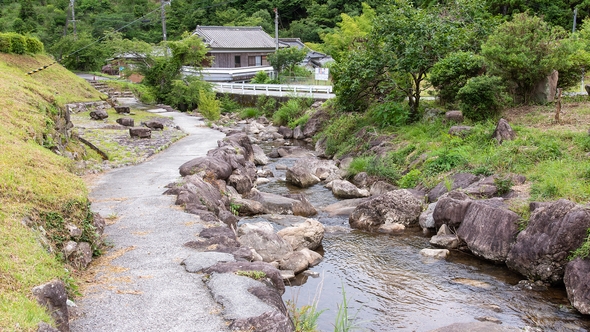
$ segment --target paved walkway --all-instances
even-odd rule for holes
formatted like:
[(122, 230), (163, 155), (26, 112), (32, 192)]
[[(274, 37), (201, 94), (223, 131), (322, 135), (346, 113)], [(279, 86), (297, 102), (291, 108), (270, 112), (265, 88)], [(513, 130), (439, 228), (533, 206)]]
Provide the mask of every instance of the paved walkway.
[(179, 179), (178, 167), (192, 158), (205, 155), (207, 151), (217, 146), (216, 142), (224, 137), (222, 133), (200, 126), (202, 121), (182, 113), (167, 113), (166, 116), (173, 116), (177, 124), (190, 135), (140, 165), (116, 169), (100, 176), (91, 187), (92, 209), (105, 217), (116, 217), (106, 228), (105, 233), (112, 248), (92, 265), (90, 283), (84, 290), (84, 297), (76, 300), (78, 317), (71, 321), (71, 331), (227, 331), (227, 326), (221, 316), (221, 308), (212, 298), (200, 275), (187, 273), (180, 262), (190, 254), (192, 250), (181, 246), (186, 242), (194, 239), (203, 227), (198, 217), (186, 213), (174, 205), (175, 197), (162, 195), (166, 185)]

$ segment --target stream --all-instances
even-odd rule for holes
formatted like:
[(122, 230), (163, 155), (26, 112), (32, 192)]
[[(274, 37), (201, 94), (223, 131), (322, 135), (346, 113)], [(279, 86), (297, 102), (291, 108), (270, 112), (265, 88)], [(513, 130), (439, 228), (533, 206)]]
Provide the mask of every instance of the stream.
[[(277, 163), (291, 167), (297, 159), (272, 159), (268, 166), (275, 174), (270, 183), (258, 186), (259, 191), (277, 194), (303, 193), (319, 212), (314, 218), (326, 225), (326, 233), (323, 242), (324, 261), (309, 269), (320, 274), (317, 278), (307, 277), (300, 274), (283, 295), (284, 301), (293, 301), (299, 307), (316, 303), (318, 310), (324, 310), (319, 317), (318, 328), (322, 331), (333, 331), (338, 308), (344, 302), (343, 291), (346, 297), (348, 314), (360, 331), (427, 331), (460, 322), (490, 321), (517, 328), (534, 327), (529, 331), (588, 331), (590, 327), (590, 318), (582, 316), (570, 306), (565, 288), (529, 289), (516, 285), (524, 278), (501, 265), (496, 265), (454, 250), (446, 260), (438, 260), (421, 256), (419, 250), (431, 247), (428, 241), (433, 234), (424, 235), (419, 228), (409, 229), (398, 235), (373, 234), (350, 229), (347, 217), (330, 217), (320, 209), (338, 201), (327, 188), (320, 184), (304, 189), (292, 186), (285, 182), (285, 171), (276, 169)], [(245, 217), (242, 222), (262, 221), (260, 216), (249, 220)], [(271, 147), (261, 146), (267, 153)], [(276, 228), (285, 227), (275, 223)]]

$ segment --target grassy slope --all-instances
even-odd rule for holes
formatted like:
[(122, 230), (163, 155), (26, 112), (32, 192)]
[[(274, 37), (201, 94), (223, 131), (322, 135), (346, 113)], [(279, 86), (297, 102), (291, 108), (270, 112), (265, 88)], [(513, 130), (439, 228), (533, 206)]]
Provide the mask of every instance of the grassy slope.
[(68, 202), (85, 202), (87, 194), (86, 188), (80, 179), (69, 172), (71, 165), (69, 160), (54, 154), (42, 146), (44, 133), (51, 129), (51, 121), (48, 114), (67, 103), (76, 101), (99, 100), (99, 95), (88, 84), (59, 65), (54, 65), (32, 76), (27, 76), (26, 72), (52, 62), (50, 58), (43, 56), (19, 56), (0, 53), (0, 90), (2, 94), (0, 101), (0, 147), (2, 151), (0, 155), (0, 330), (33, 330), (41, 320), (49, 322), (50, 318), (45, 312), (31, 297), (31, 288), (55, 278), (69, 280), (69, 274), (55, 256), (47, 252), (40, 243), (38, 234), (23, 225), (23, 219), (29, 215), (34, 220), (41, 212), (62, 211)]

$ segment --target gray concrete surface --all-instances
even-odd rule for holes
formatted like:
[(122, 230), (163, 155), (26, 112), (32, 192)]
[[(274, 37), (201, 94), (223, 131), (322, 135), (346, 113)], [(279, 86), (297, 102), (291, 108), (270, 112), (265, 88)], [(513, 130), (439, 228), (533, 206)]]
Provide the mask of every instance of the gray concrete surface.
[(71, 331), (227, 331), (227, 324), (221, 317), (221, 308), (214, 300), (199, 274), (187, 273), (180, 263), (196, 251), (182, 246), (186, 241), (193, 240), (203, 227), (203, 223), (195, 216), (186, 213), (174, 205), (175, 197), (162, 195), (167, 184), (179, 179), (178, 167), (192, 158), (205, 155), (207, 151), (217, 146), (217, 141), (225, 136), (208, 128), (200, 127), (202, 121), (181, 113), (169, 113), (165, 116), (173, 116), (177, 124), (190, 135), (140, 165), (116, 169), (100, 176), (91, 186), (92, 210), (112, 219), (105, 231), (107, 241), (113, 245), (91, 268), (91, 276), (82, 298), (75, 299), (77, 306), (74, 319), (70, 321)]

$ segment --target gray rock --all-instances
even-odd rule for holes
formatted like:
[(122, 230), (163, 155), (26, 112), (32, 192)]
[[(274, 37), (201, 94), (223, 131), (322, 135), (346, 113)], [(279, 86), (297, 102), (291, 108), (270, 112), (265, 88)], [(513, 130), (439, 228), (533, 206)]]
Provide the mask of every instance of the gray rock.
[(51, 315), (56, 324), (57, 328), (60, 332), (70, 332), (69, 323), (69, 317), (67, 303), (67, 294), (64, 283), (60, 280), (53, 280), (45, 284), (33, 288), (32, 292), (35, 298), (40, 305), (44, 306)]
[(422, 208), (421, 202), (408, 191), (404, 189), (389, 192), (380, 196), (375, 197), (368, 201), (357, 206), (350, 216), (349, 221), (352, 228), (364, 229), (369, 231), (393, 224), (399, 224), (405, 226), (412, 226), (417, 224)]
[(522, 274), (530, 279), (553, 283), (560, 283), (563, 279), (565, 267), (568, 262), (567, 258), (570, 252), (580, 247), (586, 238), (586, 232), (590, 225), (590, 213), (589, 208), (577, 205), (569, 200), (561, 199), (546, 207), (537, 209), (531, 215), (527, 228), (518, 234), (517, 239), (508, 256), (506, 263), (508, 267)]
[[(451, 184), (450, 186), (452, 191), (457, 189), (466, 188), (480, 179), (478, 176), (468, 173), (458, 173), (453, 175), (449, 181)], [(442, 181), (438, 184), (432, 189), (428, 195), (429, 202), (435, 202), (439, 197), (448, 192), (446, 187), (445, 181)]]
[(433, 216), (433, 213), (437, 203), (430, 203), (425, 211), (424, 211), (420, 214), (419, 221), (419, 225), (424, 229), (426, 229), (435, 228), (435, 224)]
[(476, 256), (498, 263), (503, 263), (514, 243), (518, 232), (518, 225), (519, 215), (503, 207), (497, 207), (492, 205), (488, 205), (485, 201), (473, 201), (468, 208), (463, 221), (457, 231), (457, 236), (466, 243), (468, 247)]
[(337, 197), (346, 199), (351, 198), (361, 198), (370, 196), (369, 190), (364, 189), (360, 189), (353, 184), (348, 181), (344, 180), (333, 180), (332, 183), (332, 193)]
[(315, 176), (309, 168), (305, 168), (304, 166), (295, 164), (293, 167), (287, 169), (286, 176), (286, 181), (297, 186), (302, 188), (306, 188), (314, 185), (322, 181), (316, 176)]
[(557, 70), (553, 70), (552, 73), (537, 83), (533, 92), (532, 98), (531, 102), (542, 104), (548, 103), (554, 101), (557, 89), (559, 74)]
[(449, 111), (445, 113), (445, 118), (447, 121), (458, 122), (456, 123), (461, 123), (465, 120), (461, 111)]
[(96, 233), (100, 236), (102, 235), (106, 226), (106, 222), (104, 218), (98, 213), (93, 213), (93, 218), (92, 225), (94, 226)]
[(256, 145), (252, 145), (252, 147), (254, 155), (254, 164), (258, 166), (266, 165), (269, 163), (269, 159), (264, 152), (260, 146)]
[(96, 109), (98, 110), (94, 110), (89, 113), (91, 119), (96, 120), (102, 120), (108, 118), (108, 114), (105, 110), (101, 109)]
[(450, 253), (449, 250), (445, 249), (422, 249), (420, 252), (421, 255), (427, 257), (438, 259), (446, 259)]
[(439, 199), (433, 213), (433, 218), (436, 228), (438, 228), (445, 224), (454, 229), (457, 229), (463, 221), (468, 208), (472, 201), (466, 194), (458, 191), (452, 191)]
[(65, 258), (70, 262), (70, 264), (78, 269), (85, 269), (92, 260), (93, 253), (90, 244), (86, 242), (77, 243), (73, 241), (68, 241), (63, 249)]
[(507, 120), (501, 118), (499, 121), (493, 134), (493, 138), (500, 144), (504, 141), (510, 140), (514, 140), (516, 138), (516, 134), (515, 133), (512, 129)]
[(227, 262), (223, 263), (219, 263), (207, 268), (202, 271), (205, 274), (221, 273), (225, 274), (230, 273), (234, 273), (238, 271), (260, 271), (265, 273), (267, 279), (278, 292), (282, 295), (285, 291), (285, 286), (279, 270), (269, 263), (261, 262)]
[(83, 231), (75, 225), (70, 223), (66, 224), (70, 237), (74, 239), (75, 240), (79, 240), (80, 236), (82, 236)]
[(378, 196), (397, 189), (398, 188), (393, 185), (383, 181), (377, 181), (371, 185), (370, 191), (370, 195), (373, 196)]
[(162, 124), (161, 122), (154, 120), (147, 120), (149, 121), (142, 122), (143, 126), (144, 126), (153, 130), (163, 130), (164, 128), (163, 122)]
[(207, 283), (207, 285), (211, 291), (215, 300), (223, 306), (223, 315), (226, 319), (231, 321), (230, 325), (230, 329), (244, 331), (285, 332), (290, 332), (294, 330), (293, 326), (283, 302), (277, 291), (265, 284), (247, 277), (230, 274), (214, 274)]
[(150, 128), (140, 127), (130, 127), (129, 130), (130, 137), (135, 138), (151, 138), (151, 130)]
[(227, 180), (228, 185), (234, 187), (239, 194), (245, 194), (250, 192), (254, 185), (251, 178), (247, 175), (242, 174), (239, 170), (236, 170)]
[(217, 179), (225, 180), (229, 178), (233, 171), (232, 166), (228, 163), (222, 160), (216, 158), (208, 157), (197, 157), (181, 165), (179, 169), (181, 176), (185, 176), (195, 174), (202, 171), (206, 172), (212, 172)]
[(315, 145), (315, 149), (316, 155), (320, 158), (329, 158), (333, 157), (331, 155), (327, 153), (327, 137), (323, 137), (317, 141)]
[(303, 140), (305, 137), (302, 130), (301, 126), (297, 126), (293, 131), (293, 138), (299, 140)]
[(263, 214), (265, 210), (264, 206), (260, 202), (248, 199), (238, 198), (233, 198), (232, 203), (238, 206), (238, 211), (240, 216), (250, 216), (254, 215)]
[(260, 223), (246, 224), (241, 225), (238, 229), (238, 240), (242, 246), (250, 247), (256, 250), (256, 252), (262, 256), (264, 262), (268, 262), (277, 261), (293, 251), (291, 245), (285, 240), (274, 232), (271, 224), (267, 222), (258, 222)]
[(449, 129), (448, 134), (454, 136), (462, 136), (462, 137), (466, 136), (470, 133), (473, 128), (474, 127), (461, 125), (459, 126), (453, 126)]
[(280, 126), (278, 129), (278, 133), (282, 135), (285, 139), (293, 138), (293, 130), (292, 130), (289, 128), (284, 126)]
[(114, 106), (114, 108), (117, 114), (129, 114), (130, 112), (130, 107), (126, 106)]
[(218, 263), (223, 262), (232, 262), (236, 260), (233, 255), (228, 253), (216, 252), (201, 252), (199, 253), (194, 253), (184, 259), (181, 263), (185, 268), (186, 271), (190, 273), (197, 273)]
[(117, 123), (123, 126), (132, 127), (134, 127), (134, 120), (133, 118), (123, 117), (125, 118), (120, 118), (116, 120)]
[(325, 230), (323, 224), (314, 219), (308, 219), (304, 222), (291, 227), (284, 228), (276, 233), (289, 243), (293, 250), (297, 251), (305, 248), (313, 250), (319, 247), (324, 236)]
[(289, 214), (303, 216), (311, 216), (316, 214), (317, 212), (311, 203), (306, 198), (304, 194), (297, 194), (282, 196), (276, 194), (261, 192), (254, 189), (250, 193), (250, 199), (259, 202), (262, 206), (263, 214)]
[(464, 189), (464, 193), (472, 197), (481, 198), (490, 198), (497, 194), (498, 189), (495, 183), (496, 176), (490, 176), (473, 183)]
[(319, 109), (319, 110), (312, 114), (306, 123), (303, 129), (303, 136), (307, 138), (312, 137), (324, 128), (326, 123), (330, 120), (330, 115), (323, 110)]
[(295, 251), (288, 254), (278, 262), (281, 270), (288, 270), (292, 271), (297, 274), (305, 270), (309, 267), (309, 260), (307, 255), (299, 251)]
[(310, 267), (314, 266), (320, 263), (323, 258), (320, 254), (316, 252), (306, 248), (302, 248), (304, 249), (298, 250), (302, 253), (307, 257), (308, 261)]
[(40, 322), (38, 325), (37, 330), (36, 332), (58, 332), (61, 331), (44, 322)]
[(363, 187), (367, 187), (369, 184), (369, 177), (367, 173), (365, 172), (360, 172), (353, 177), (353, 179), (352, 183), (358, 187), (363, 188)]
[(565, 271), (564, 281), (568, 296), (568, 298), (572, 305), (581, 313), (586, 315), (590, 315), (590, 260), (577, 258), (567, 264)]

